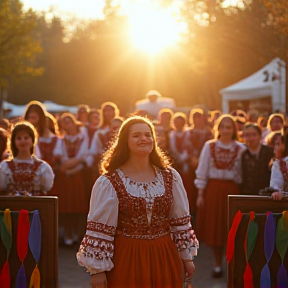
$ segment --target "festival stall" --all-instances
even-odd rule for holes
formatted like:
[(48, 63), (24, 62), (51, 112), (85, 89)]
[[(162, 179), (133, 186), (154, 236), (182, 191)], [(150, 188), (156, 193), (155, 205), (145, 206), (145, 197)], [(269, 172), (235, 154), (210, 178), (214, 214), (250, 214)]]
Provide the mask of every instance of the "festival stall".
[(228, 113), (233, 110), (238, 109), (246, 110), (253, 109), (259, 110), (261, 112), (266, 112), (270, 113), (277, 110), (281, 111), (285, 111), (286, 99), (286, 63), (278, 58), (275, 59), (255, 73), (244, 79), (224, 89), (220, 90), (222, 97), (222, 109), (223, 113)]

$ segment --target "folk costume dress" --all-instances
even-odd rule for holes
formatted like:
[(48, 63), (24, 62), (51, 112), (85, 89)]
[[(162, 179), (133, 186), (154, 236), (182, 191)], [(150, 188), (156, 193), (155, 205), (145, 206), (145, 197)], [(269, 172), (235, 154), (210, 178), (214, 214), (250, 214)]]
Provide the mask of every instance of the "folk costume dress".
[(172, 156), (173, 160), (173, 166), (181, 176), (187, 195), (189, 203), (190, 211), (191, 211), (192, 200), (191, 185), (191, 178), (189, 172), (189, 155), (187, 150), (184, 144), (185, 138), (187, 131), (183, 131), (179, 132), (179, 131), (174, 130), (170, 132), (170, 155)]
[[(61, 172), (60, 176), (61, 178), (61, 190), (59, 194), (59, 213), (83, 213), (87, 214), (89, 209), (89, 200), (85, 192), (85, 185), (82, 170), (84, 167), (84, 163), (80, 163), (75, 167), (70, 169), (75, 171), (73, 173)], [(88, 142), (81, 132), (77, 134), (72, 136), (66, 134), (63, 139), (64, 145), (64, 153), (61, 161), (64, 162), (69, 159), (74, 158), (79, 158), (84, 156), (86, 159), (86, 164), (91, 166), (92, 162), (88, 152)]]
[(280, 159), (276, 159), (273, 163), (272, 169), (271, 172), (270, 187), (272, 187), (280, 191), (288, 192), (288, 157), (287, 157)]
[(134, 288), (148, 287), (153, 288), (183, 288), (184, 270), (181, 258), (186, 259), (191, 259), (197, 254), (198, 242), (191, 225), (187, 198), (180, 175), (173, 169), (162, 170), (155, 168), (156, 176), (153, 182), (137, 182), (131, 179), (118, 169), (113, 173), (100, 176), (94, 186), (91, 197), (86, 234), (81, 244), (77, 255), (78, 263), (86, 268), (89, 273), (93, 274), (106, 271), (109, 288), (121, 287)]
[(200, 156), (198, 167), (196, 171), (196, 177), (195, 184), (198, 189), (205, 189), (204, 194), (204, 206), (199, 208), (197, 214), (197, 227), (201, 227), (197, 233), (200, 240), (203, 240), (207, 245), (217, 247), (224, 246), (227, 236), (227, 195), (240, 195), (240, 190), (238, 186), (241, 182), (241, 154), (246, 149), (244, 145), (236, 141), (232, 141), (229, 145), (225, 145), (219, 140), (210, 140), (205, 143)]
[(19, 195), (28, 193), (28, 195), (35, 196), (41, 196), (46, 194), (53, 186), (54, 174), (51, 167), (45, 162), (33, 156), (28, 160), (21, 160), (17, 158), (17, 157), (11, 160), (5, 160), (1, 162), (0, 167), (0, 191), (5, 195)]
[[(203, 147), (206, 141), (213, 139), (213, 135), (210, 129), (207, 127), (203, 129), (192, 128), (186, 131), (184, 142), (183, 140), (184, 149), (188, 151), (189, 157), (191, 160), (194, 159), (198, 161)], [(196, 176), (196, 171), (197, 167), (193, 167), (189, 162), (189, 175), (190, 183), (189, 192), (189, 201), (191, 214), (196, 214), (196, 202), (198, 194), (198, 190), (194, 183)]]
[(48, 163), (51, 167), (55, 175), (53, 187), (51, 189), (48, 194), (52, 196), (58, 196), (59, 192), (59, 180), (60, 182), (59, 176), (60, 170), (59, 172), (61, 162), (60, 161), (61, 158), (63, 154), (63, 148), (64, 150), (62, 138), (61, 139), (55, 135), (51, 136), (53, 137), (38, 137), (37, 143), (35, 147), (35, 154), (38, 158), (43, 160)]

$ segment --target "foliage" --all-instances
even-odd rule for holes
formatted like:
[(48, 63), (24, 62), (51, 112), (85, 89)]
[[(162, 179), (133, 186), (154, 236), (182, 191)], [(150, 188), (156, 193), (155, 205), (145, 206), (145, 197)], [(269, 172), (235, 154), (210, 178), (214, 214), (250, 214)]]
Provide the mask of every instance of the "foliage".
[(6, 87), (18, 77), (25, 75), (41, 75), (43, 68), (36, 68), (33, 65), (36, 55), (42, 51), (41, 47), (31, 34), (36, 25), (36, 15), (31, 9), (26, 12), (23, 12), (22, 5), (18, 0), (1, 0), (0, 3), (0, 78), (0, 87)]

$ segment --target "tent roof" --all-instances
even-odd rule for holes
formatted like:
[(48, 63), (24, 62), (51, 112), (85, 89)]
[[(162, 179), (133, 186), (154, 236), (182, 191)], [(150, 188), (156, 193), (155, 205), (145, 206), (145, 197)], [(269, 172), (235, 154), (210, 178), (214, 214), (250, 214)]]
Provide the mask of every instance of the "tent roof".
[(244, 92), (249, 91), (254, 91), (262, 88), (264, 92), (264, 90), (269, 91), (275, 82), (279, 82), (281, 78), (281, 66), (285, 66), (285, 62), (279, 59), (280, 58), (275, 58), (268, 64), (253, 74), (246, 78), (228, 87), (221, 90), (220, 91), (221, 94), (234, 93), (232, 92), (238, 93), (242, 91)]

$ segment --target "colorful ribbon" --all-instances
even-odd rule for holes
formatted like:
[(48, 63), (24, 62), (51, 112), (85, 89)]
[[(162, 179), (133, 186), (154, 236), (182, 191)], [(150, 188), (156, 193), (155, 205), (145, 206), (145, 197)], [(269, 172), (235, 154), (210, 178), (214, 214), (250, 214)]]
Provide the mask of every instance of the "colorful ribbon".
[(278, 270), (277, 276), (278, 288), (287, 288), (288, 286), (288, 280), (287, 273), (286, 269), (283, 264), (286, 252), (287, 252), (288, 244), (288, 210), (282, 212), (282, 217), (278, 220), (276, 232), (276, 248), (281, 258), (282, 262)]
[(246, 237), (244, 243), (244, 247), (246, 259), (246, 267), (245, 272), (243, 277), (244, 283), (244, 288), (254, 288), (253, 274), (251, 268), (249, 264), (249, 260), (255, 245), (258, 233), (258, 225), (255, 220), (255, 213), (252, 211), (250, 211), (250, 219), (247, 230)]
[(41, 242), (42, 234), (41, 223), (38, 210), (37, 210), (35, 211), (34, 211), (30, 229), (29, 236), (29, 246), (36, 263), (36, 267), (34, 269), (30, 279), (30, 283), (29, 288), (40, 288), (40, 272), (38, 268), (38, 264), (40, 259), (41, 251)]
[(10, 251), (12, 246), (12, 227), (11, 214), (9, 209), (4, 210), (4, 215), (1, 214), (0, 222), (1, 228), (1, 236), (2, 240), (7, 252), (7, 259), (2, 269), (0, 276), (0, 288), (10, 288), (11, 282), (11, 280), (9, 268), (9, 264), (8, 260)]
[(232, 225), (228, 234), (226, 254), (226, 259), (228, 263), (232, 260), (234, 254), (235, 244), (235, 239), (238, 229), (240, 223), (242, 218), (242, 214), (240, 210), (239, 210), (234, 217), (232, 223)]
[(272, 213), (271, 212), (267, 212), (267, 217), (265, 226), (264, 239), (264, 251), (266, 259), (266, 263), (261, 272), (260, 281), (260, 288), (270, 288), (271, 286), (271, 277), (269, 267), (268, 265), (272, 257), (275, 246), (275, 241), (276, 223), (275, 219)]
[(24, 265), (23, 264), (25, 258), (26, 258), (28, 250), (28, 239), (30, 226), (29, 219), (28, 211), (26, 210), (20, 210), (18, 220), (17, 242), (17, 250), (18, 256), (21, 262), (22, 263), (17, 275), (16, 282), (16, 288), (25, 288), (27, 287), (27, 283)]

